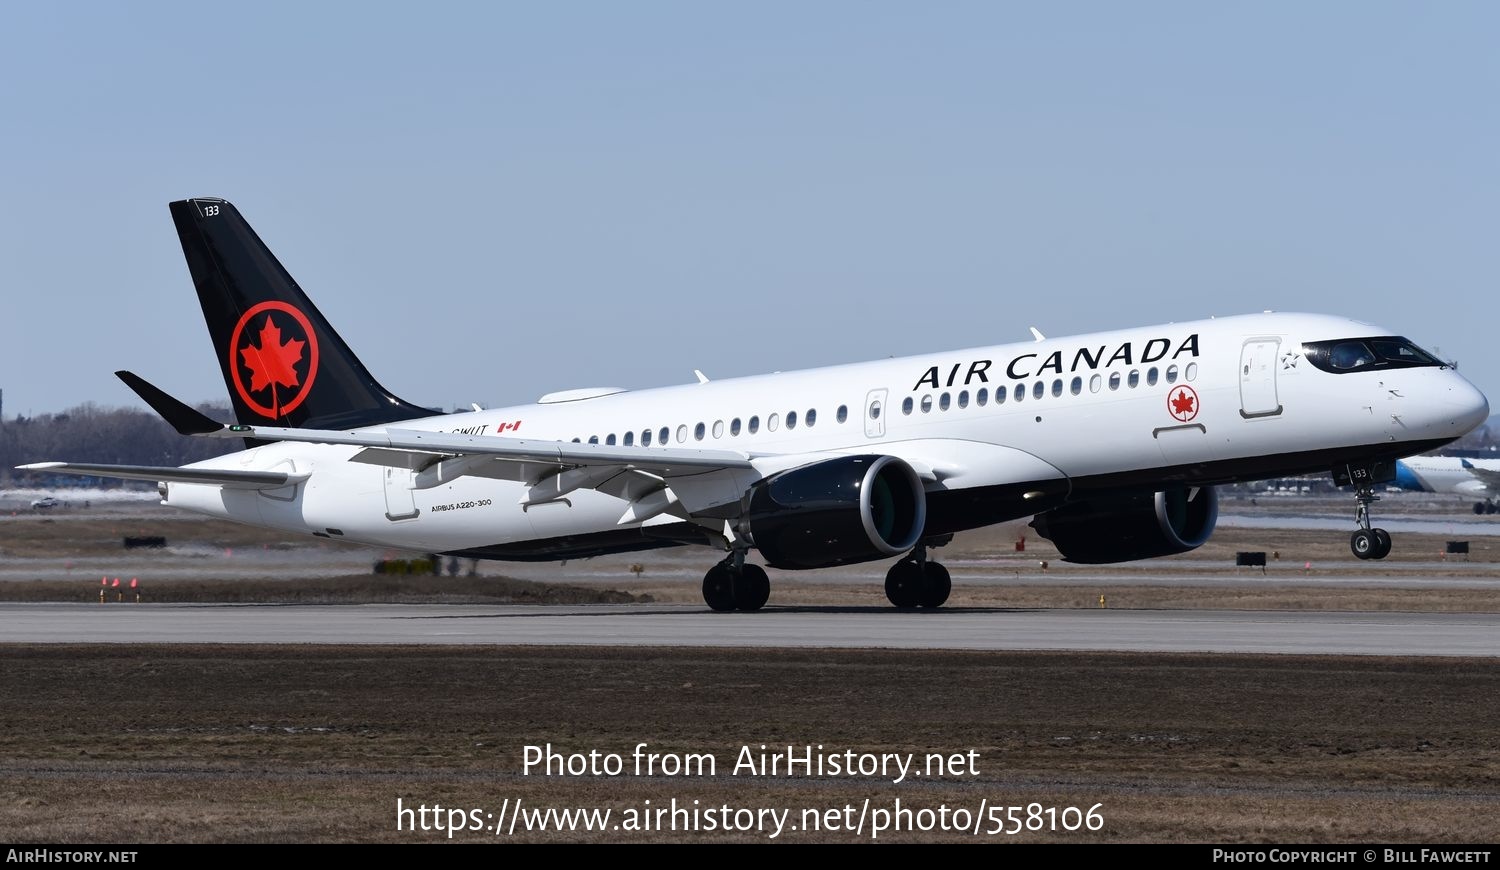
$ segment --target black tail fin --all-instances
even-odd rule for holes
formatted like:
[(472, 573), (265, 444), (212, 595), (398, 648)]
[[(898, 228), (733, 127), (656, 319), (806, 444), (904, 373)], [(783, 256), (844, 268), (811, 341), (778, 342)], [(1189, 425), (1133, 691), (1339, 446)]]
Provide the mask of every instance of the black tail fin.
[(242, 422), (310, 428), (349, 429), (437, 414), (401, 400), (377, 383), (230, 202), (203, 198), (173, 202), (170, 208), (238, 421)]

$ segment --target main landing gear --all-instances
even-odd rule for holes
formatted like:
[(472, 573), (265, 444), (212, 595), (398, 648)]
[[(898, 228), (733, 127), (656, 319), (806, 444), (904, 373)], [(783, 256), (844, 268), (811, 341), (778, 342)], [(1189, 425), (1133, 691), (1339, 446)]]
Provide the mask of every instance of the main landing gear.
[(703, 598), (710, 608), (716, 611), (755, 611), (761, 609), (768, 600), (770, 592), (770, 582), (766, 571), (759, 566), (745, 563), (745, 551), (737, 549), (707, 572), (703, 581)]
[(938, 562), (928, 561), (925, 545), (918, 545), (909, 557), (898, 562), (889, 569), (885, 583), (885, 589), (888, 600), (897, 607), (904, 608), (920, 607), (936, 608), (945, 603), (951, 593), (951, 577), (949, 571)]
[(1392, 538), (1386, 530), (1379, 528), (1371, 528), (1369, 513), (1369, 505), (1380, 498), (1374, 494), (1372, 484), (1362, 483), (1357, 486), (1356, 495), (1357, 504), (1356, 519), (1361, 528), (1355, 531), (1351, 537), (1351, 550), (1356, 557), (1362, 560), (1382, 560), (1390, 553), (1392, 546)]

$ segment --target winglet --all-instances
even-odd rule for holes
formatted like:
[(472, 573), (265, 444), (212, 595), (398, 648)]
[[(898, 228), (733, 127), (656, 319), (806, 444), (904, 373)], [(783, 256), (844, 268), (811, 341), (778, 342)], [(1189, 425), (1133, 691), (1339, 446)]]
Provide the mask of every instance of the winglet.
[(708, 383), (710, 379), (700, 370), (694, 369), (694, 373), (697, 379), (698, 383), (702, 384), (704, 383)]
[(1045, 340), (1045, 336), (1034, 326), (1029, 328), (1030, 332), (1036, 342), (1040, 342)]
[(183, 403), (131, 372), (122, 370), (114, 373), (179, 433), (185, 435), (200, 435), (220, 431), (226, 427)]

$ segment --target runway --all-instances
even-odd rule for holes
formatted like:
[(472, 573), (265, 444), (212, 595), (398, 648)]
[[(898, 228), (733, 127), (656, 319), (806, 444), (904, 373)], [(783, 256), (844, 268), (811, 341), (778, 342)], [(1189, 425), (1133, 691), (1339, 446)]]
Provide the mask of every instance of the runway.
[(963, 608), (907, 613), (887, 608), (770, 608), (755, 614), (719, 614), (688, 605), (554, 606), (378, 605), (322, 606), (0, 603), (0, 641), (14, 643), (202, 644), (365, 644), (659, 646), (769, 648), (775, 647), (1251, 653), (1500, 657), (1500, 613), (1417, 613), (1172, 610), (1031, 610)]

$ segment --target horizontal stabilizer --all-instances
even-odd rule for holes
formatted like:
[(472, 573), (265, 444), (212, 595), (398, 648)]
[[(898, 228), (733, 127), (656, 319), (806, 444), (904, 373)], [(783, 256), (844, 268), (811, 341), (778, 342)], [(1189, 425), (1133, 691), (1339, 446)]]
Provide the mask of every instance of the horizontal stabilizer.
[(158, 482), (162, 481), (222, 486), (227, 488), (256, 490), (275, 489), (302, 482), (310, 477), (310, 473), (296, 473), (216, 469), (52, 462), (42, 462), (19, 466), (17, 470), (49, 472)]
[(224, 426), (178, 400), (131, 372), (122, 370), (114, 373), (179, 433), (185, 435), (200, 435), (218, 431)]

